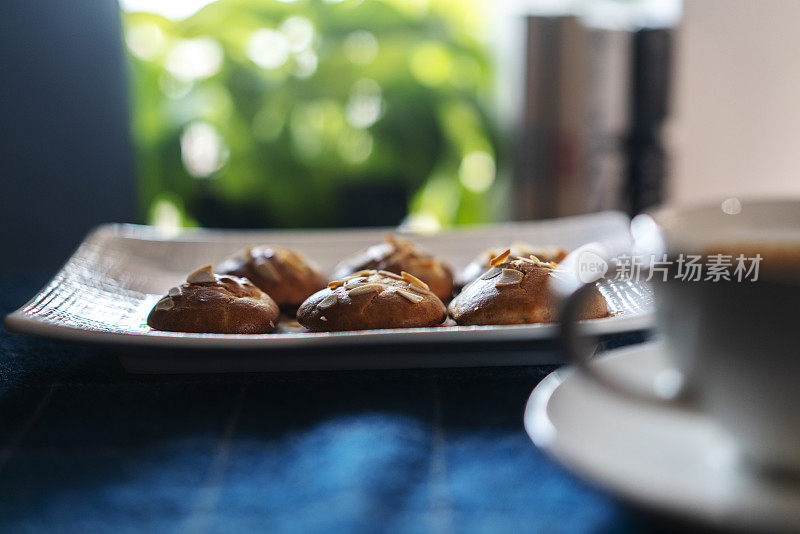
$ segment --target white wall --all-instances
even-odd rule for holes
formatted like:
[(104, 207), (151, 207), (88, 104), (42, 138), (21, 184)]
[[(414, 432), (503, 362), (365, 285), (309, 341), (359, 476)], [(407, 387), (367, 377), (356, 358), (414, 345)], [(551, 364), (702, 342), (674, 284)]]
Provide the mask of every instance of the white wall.
[(682, 27), (678, 35), (675, 68), (675, 122), (668, 127), (667, 137), (672, 148), (672, 176), (668, 188), (668, 199), (680, 202), (720, 199), (730, 196), (772, 196), (788, 194), (800, 197), (800, 0), (685, 0)]

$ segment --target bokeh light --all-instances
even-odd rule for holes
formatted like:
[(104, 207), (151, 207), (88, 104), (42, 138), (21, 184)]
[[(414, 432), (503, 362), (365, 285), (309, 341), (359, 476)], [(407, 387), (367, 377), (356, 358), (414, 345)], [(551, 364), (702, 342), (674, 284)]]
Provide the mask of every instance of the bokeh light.
[(368, 158), (372, 151), (373, 147), (373, 137), (367, 132), (360, 130), (348, 130), (345, 134), (341, 136), (338, 145), (339, 152), (343, 160), (352, 164), (358, 164), (363, 162)]
[(143, 60), (152, 60), (162, 54), (165, 48), (166, 42), (166, 37), (160, 27), (154, 23), (142, 23), (131, 26), (126, 33), (125, 37), (128, 50), (135, 56)]
[(215, 40), (209, 37), (198, 37), (198, 38), (183, 40), (174, 45), (168, 53), (166, 67), (169, 72), (179, 80), (191, 81), (210, 77), (218, 73), (223, 64), (224, 54), (221, 45)]
[(256, 64), (266, 69), (274, 69), (283, 66), (289, 57), (289, 43), (285, 36), (280, 32), (267, 28), (263, 28), (254, 32), (248, 41), (247, 50), (247, 56)]
[(484, 192), (489, 189), (493, 183), (495, 178), (495, 162), (493, 157), (488, 153), (481, 151), (476, 151), (465, 156), (462, 161), (459, 168), (459, 179), (462, 185), (467, 189), (473, 192), (478, 193)]
[(148, 219), (149, 224), (153, 225), (159, 230), (162, 235), (169, 237), (176, 235), (180, 232), (180, 228), (184, 225), (185, 221), (183, 215), (183, 211), (175, 199), (162, 195), (153, 202)]
[(371, 79), (361, 79), (354, 84), (346, 106), (346, 114), (347, 122), (352, 126), (356, 128), (367, 128), (376, 122), (381, 116), (383, 104), (380, 85), (375, 81)]
[(304, 50), (294, 55), (295, 67), (293, 74), (297, 77), (303, 79), (311, 77), (316, 72), (318, 65), (318, 57), (313, 50)]
[(742, 209), (742, 205), (740, 200), (736, 197), (732, 197), (724, 200), (721, 204), (721, 208), (724, 213), (731, 215), (735, 215), (740, 213)]
[(368, 31), (362, 30), (351, 32), (344, 41), (344, 52), (347, 58), (353, 63), (357, 65), (367, 65), (373, 62), (378, 55), (379, 49), (379, 44), (375, 35)]
[(280, 31), (285, 36), (288, 48), (292, 52), (300, 52), (305, 50), (311, 46), (314, 36), (314, 31), (313, 26), (307, 18), (300, 16), (293, 16), (286, 19), (280, 26)]
[(180, 139), (181, 157), (186, 170), (193, 176), (197, 178), (208, 178), (225, 164), (229, 155), (228, 150), (221, 136), (213, 125), (207, 122), (199, 121), (192, 123), (185, 128)]
[(452, 60), (451, 55), (448, 49), (439, 43), (433, 42), (428, 42), (420, 45), (412, 52), (410, 62), (411, 71), (417, 80), (426, 85), (433, 86), (439, 86), (446, 82), (449, 77), (452, 67)]

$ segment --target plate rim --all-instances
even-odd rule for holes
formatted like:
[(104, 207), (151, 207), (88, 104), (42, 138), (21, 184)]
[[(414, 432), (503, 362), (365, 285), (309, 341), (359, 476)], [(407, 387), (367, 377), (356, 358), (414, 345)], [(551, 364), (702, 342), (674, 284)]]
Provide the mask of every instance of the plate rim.
[[(556, 338), (559, 328), (558, 323), (512, 325), (459, 326), (346, 331), (342, 332), (309, 332), (266, 334), (210, 334), (152, 331), (140, 333), (98, 331), (51, 323), (40, 318), (28, 316), (24, 311), (26, 305), (4, 317), (4, 326), (9, 332), (31, 335), (67, 342), (144, 347), (230, 349), (277, 349), (324, 346), (338, 346), (350, 344), (356, 338), (360, 344), (385, 344), (394, 343), (413, 344), (419, 342), (433, 343), (468, 342), (481, 335), (483, 341), (532, 341)], [(639, 314), (625, 315), (582, 321), (585, 333), (593, 335), (620, 334), (648, 329), (652, 327), (654, 311)], [(496, 333), (500, 339), (486, 337), (486, 333)]]

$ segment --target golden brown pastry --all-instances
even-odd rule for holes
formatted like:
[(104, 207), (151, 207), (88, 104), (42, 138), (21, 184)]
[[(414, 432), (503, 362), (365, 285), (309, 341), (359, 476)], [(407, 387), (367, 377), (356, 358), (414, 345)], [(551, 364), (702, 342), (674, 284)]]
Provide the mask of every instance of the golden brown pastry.
[(298, 307), (308, 296), (325, 287), (327, 280), (317, 266), (301, 253), (287, 248), (274, 246), (256, 246), (250, 247), (223, 261), (217, 269), (218, 273), (245, 277), (272, 298), (287, 315), (294, 316)]
[(388, 234), (384, 237), (387, 242), (371, 246), (364, 251), (344, 260), (337, 265), (334, 271), (334, 278), (342, 278), (358, 271), (373, 269), (387, 271), (398, 275), (404, 271), (424, 281), (435, 295), (445, 301), (451, 299), (453, 287), (453, 272), (449, 266), (416, 244), (408, 240)]
[(510, 246), (503, 248), (498, 247), (487, 249), (482, 252), (469, 264), (462, 270), (458, 273), (456, 286), (461, 287), (465, 286), (483, 274), (490, 266), (491, 260), (508, 248), (510, 251), (510, 256), (526, 258), (533, 256), (544, 262), (552, 262), (559, 263), (567, 256), (568, 252), (559, 246), (545, 246), (535, 247), (523, 242), (514, 242)]
[[(532, 258), (511, 257), (507, 251), (494, 259), (489, 270), (464, 288), (462, 292), (450, 303), (449, 312), (458, 325), (487, 325), (541, 323), (558, 321), (558, 299), (551, 286), (552, 276), (558, 276), (557, 265)], [(586, 319), (606, 317), (608, 313), (604, 297), (596, 289), (586, 300), (579, 318)]]
[(399, 275), (385, 271), (363, 270), (342, 279), (330, 282), (327, 288), (312, 295), (298, 309), (297, 320), (311, 331), (336, 331), (437, 326), (446, 319), (446, 309), (442, 301), (422, 281), (406, 272)]
[(211, 265), (207, 265), (190, 273), (186, 282), (169, 290), (168, 294), (155, 305), (148, 317), (147, 324), (157, 330), (180, 332), (234, 334), (253, 334), (268, 333), (274, 330), (280, 314), (277, 304), (267, 295), (245, 278), (228, 275), (214, 275)]

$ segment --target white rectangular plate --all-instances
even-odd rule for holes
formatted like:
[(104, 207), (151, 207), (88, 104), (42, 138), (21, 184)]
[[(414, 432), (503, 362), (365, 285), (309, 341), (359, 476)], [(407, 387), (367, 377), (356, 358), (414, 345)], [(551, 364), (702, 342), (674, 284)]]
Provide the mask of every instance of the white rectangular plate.
[[(557, 324), (464, 327), (450, 326), (427, 328), (321, 333), (296, 331), (259, 335), (228, 335), (158, 332), (145, 325), (148, 312), (167, 289), (181, 282), (189, 271), (204, 264), (214, 264), (244, 246), (254, 244), (286, 245), (304, 252), (328, 272), (344, 256), (382, 240), (385, 229), (282, 231), (189, 230), (168, 234), (148, 226), (112, 224), (100, 226), (87, 237), (57, 275), (26, 305), (6, 317), (5, 324), (8, 330), (76, 343), (115, 346), (125, 367), (134, 372), (203, 372), (317, 369), (431, 367), (559, 363), (556, 350), (541, 350), (557, 334)], [(519, 240), (537, 245), (557, 244), (569, 249), (591, 241), (602, 242), (613, 254), (629, 250), (628, 217), (616, 211), (544, 221), (470, 227), (413, 238), (460, 269), (483, 249)], [(614, 334), (652, 327), (652, 294), (645, 284), (605, 280), (600, 286), (613, 316), (585, 322), (588, 330), (598, 334)]]

